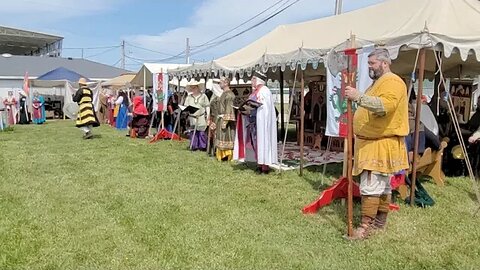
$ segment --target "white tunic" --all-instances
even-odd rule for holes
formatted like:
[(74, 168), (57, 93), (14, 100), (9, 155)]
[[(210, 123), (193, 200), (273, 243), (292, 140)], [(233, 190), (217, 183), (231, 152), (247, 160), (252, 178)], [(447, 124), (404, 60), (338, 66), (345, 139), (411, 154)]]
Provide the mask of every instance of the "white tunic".
[[(266, 86), (262, 86), (255, 96), (257, 101), (263, 104), (257, 110), (256, 115), (257, 155), (256, 159), (252, 148), (247, 145), (247, 131), (248, 117), (243, 115), (239, 116), (242, 118), (237, 127), (234, 148), (234, 160), (241, 161), (255, 161), (260, 165), (267, 165), (278, 164), (277, 145), (277, 131), (276, 116), (273, 98), (271, 92)], [(242, 141), (238, 140), (241, 136)]]

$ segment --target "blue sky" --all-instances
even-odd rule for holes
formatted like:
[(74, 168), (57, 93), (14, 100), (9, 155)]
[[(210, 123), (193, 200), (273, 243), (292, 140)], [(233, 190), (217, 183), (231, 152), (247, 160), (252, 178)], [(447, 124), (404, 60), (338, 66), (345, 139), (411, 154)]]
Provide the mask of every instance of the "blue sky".
[[(277, 4), (276, 8), (294, 1), (292, 0), (228, 0), (178, 0), (174, 1), (134, 0), (15, 0), (2, 3), (0, 14), (0, 25), (22, 28), (59, 35), (65, 37), (63, 56), (81, 58), (81, 50), (67, 48), (88, 47), (118, 46), (123, 39), (127, 42), (126, 51), (127, 55), (126, 68), (135, 71), (139, 69), (141, 62), (154, 62), (185, 63), (184, 55), (175, 59), (163, 60), (170, 55), (175, 55), (185, 50), (185, 38), (189, 37), (193, 46), (201, 44), (235, 27), (271, 5)], [(292, 23), (333, 15), (336, 0), (301, 0), (278, 16), (247, 33), (211, 49), (192, 55), (192, 61), (206, 61), (226, 55), (252, 42), (281, 24)], [(103, 49), (84, 49), (84, 57), (91, 60), (118, 66), (121, 55), (120, 48)], [(343, 11), (345, 12), (381, 2), (384, 0), (343, 0)], [(157, 53), (135, 48), (135, 46), (161, 52)], [(260, 21), (261, 16), (251, 23)]]

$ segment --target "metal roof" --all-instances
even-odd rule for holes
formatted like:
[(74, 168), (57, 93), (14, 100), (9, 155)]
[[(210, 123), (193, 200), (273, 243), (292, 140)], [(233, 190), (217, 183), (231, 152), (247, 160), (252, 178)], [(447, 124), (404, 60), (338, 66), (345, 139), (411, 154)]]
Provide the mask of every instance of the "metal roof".
[(45, 55), (50, 54), (58, 56), (60, 55), (63, 37), (53, 35), (30, 31), (1, 26), (0, 27), (0, 54), (7, 53), (15, 55)]
[(101, 79), (110, 79), (130, 71), (84, 59), (71, 58), (51, 57), (27, 56), (20, 56), (0, 55), (0, 78), (4, 79), (9, 78), (13, 79), (18, 78), (23, 78), (26, 71), (31, 79), (33, 79), (59, 67), (63, 67), (83, 75), (90, 79), (96, 80)]

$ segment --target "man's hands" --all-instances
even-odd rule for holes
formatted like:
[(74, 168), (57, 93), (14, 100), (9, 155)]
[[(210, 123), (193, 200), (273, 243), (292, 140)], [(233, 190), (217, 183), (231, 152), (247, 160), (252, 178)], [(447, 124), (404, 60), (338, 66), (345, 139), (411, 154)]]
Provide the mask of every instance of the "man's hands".
[(346, 98), (347, 98), (352, 101), (358, 101), (361, 95), (361, 93), (355, 88), (348, 86), (345, 89), (345, 94)]

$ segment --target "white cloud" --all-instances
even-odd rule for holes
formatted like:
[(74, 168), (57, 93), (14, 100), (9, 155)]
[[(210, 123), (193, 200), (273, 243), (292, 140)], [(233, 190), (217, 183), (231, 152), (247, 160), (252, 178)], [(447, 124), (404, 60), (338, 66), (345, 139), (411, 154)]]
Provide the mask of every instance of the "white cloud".
[(24, 20), (29, 24), (40, 23), (45, 24), (51, 22), (58, 22), (68, 18), (72, 18), (104, 12), (111, 10), (127, 0), (84, 0), (80, 1), (72, 0), (17, 0), (11, 1), (2, 1), (1, 16), (2, 23), (7, 24), (20, 24)]
[[(123, 37), (134, 43), (150, 49), (176, 54), (182, 52), (186, 46), (185, 37), (189, 37), (192, 46), (201, 44), (235, 27), (270, 6), (278, 2), (278, 0), (267, 0), (263, 1), (255, 0), (205, 0), (201, 6), (188, 19), (190, 25), (174, 29), (155, 35), (142, 34)], [(251, 31), (211, 49), (192, 55), (193, 60), (206, 61), (223, 56), (248, 44), (272, 30), (278, 25), (298, 22), (333, 15), (335, 6), (335, 0), (302, 0), (274, 18)], [(350, 10), (384, 1), (378, 0), (359, 1), (353, 0), (345, 0), (343, 6), (344, 10)], [(133, 50), (133, 56), (156, 60), (161, 60), (164, 56)], [(265, 17), (276, 9), (272, 9), (247, 25), (249, 26)], [(237, 29), (235, 33), (246, 28)], [(177, 63), (184, 60), (176, 59)], [(275, 7), (280, 7), (280, 4)]]

